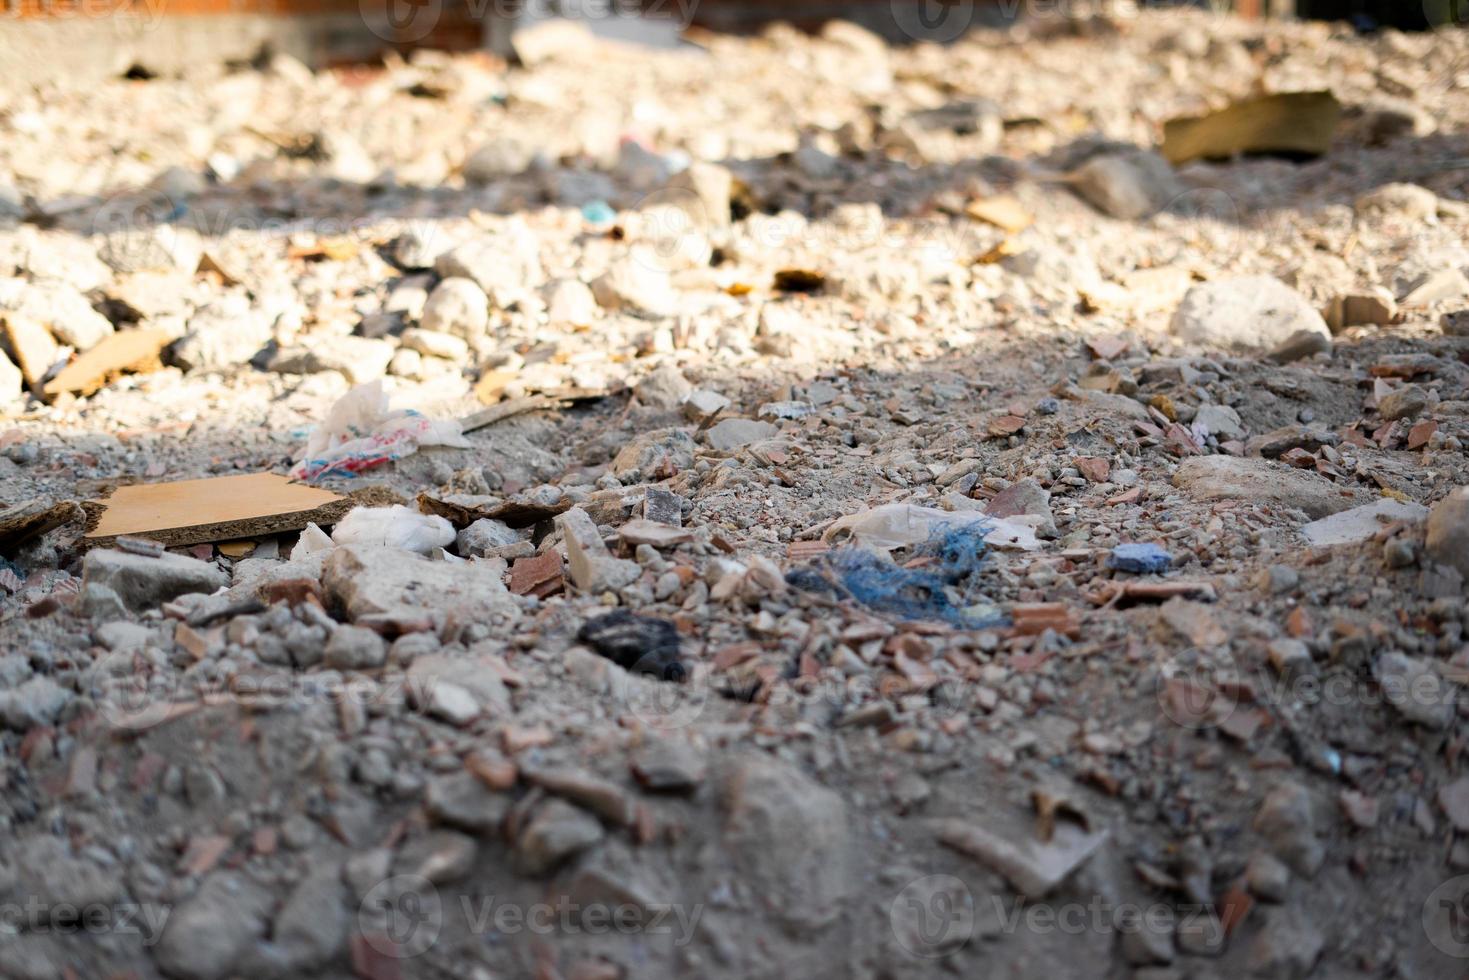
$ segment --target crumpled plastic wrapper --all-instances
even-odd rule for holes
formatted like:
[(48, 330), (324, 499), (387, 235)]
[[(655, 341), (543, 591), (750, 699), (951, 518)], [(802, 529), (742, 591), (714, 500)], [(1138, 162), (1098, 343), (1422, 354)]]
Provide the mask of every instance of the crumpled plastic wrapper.
[(933, 540), (945, 531), (980, 524), (986, 526), (985, 544), (997, 548), (1027, 551), (1038, 550), (1041, 546), (1034, 529), (1025, 517), (996, 518), (977, 512), (948, 511), (905, 503), (892, 503), (841, 518), (831, 524), (823, 534), (823, 540), (835, 544), (842, 544), (886, 553), (898, 548), (918, 546)]
[(468, 447), (457, 420), (433, 420), (411, 409), (389, 410), (389, 399), (379, 380), (353, 387), (333, 405), (325, 420), (313, 430), (300, 457), (289, 473), (294, 479), (315, 480), (327, 475), (351, 475), (411, 455), (424, 446)]

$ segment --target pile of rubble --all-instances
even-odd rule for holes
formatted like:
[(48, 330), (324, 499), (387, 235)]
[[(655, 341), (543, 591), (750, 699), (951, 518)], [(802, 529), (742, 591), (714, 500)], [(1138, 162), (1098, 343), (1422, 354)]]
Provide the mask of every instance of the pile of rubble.
[[(0, 974), (25, 978), (835, 976), (987, 975), (1163, 978), (1462, 975), (1469, 882), (1465, 581), (1469, 574), (1469, 33), (1359, 36), (1327, 24), (1255, 24), (1178, 11), (1134, 17), (1032, 17), (1020, 32), (895, 49), (847, 24), (647, 52), (565, 30), (521, 37), (523, 64), (421, 53), (383, 68), (314, 73), (285, 57), (88, 90), (0, 88), (0, 621)], [(1187, 140), (1326, 140), (1303, 158), (1185, 159)]]

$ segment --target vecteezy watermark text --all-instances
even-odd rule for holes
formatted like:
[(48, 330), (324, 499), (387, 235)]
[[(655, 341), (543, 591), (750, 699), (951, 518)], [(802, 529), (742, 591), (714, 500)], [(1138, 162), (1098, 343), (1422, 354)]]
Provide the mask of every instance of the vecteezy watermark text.
[(171, 905), (128, 902), (112, 903), (95, 902), (79, 904), (63, 902), (45, 901), (34, 895), (22, 901), (0, 902), (0, 932), (42, 933), (56, 935), (98, 935), (107, 934), (140, 935), (145, 946), (151, 946), (157, 942), (171, 912)]
[[(676, 948), (690, 944), (704, 912), (704, 904), (581, 902), (563, 894), (540, 902), (515, 902), (493, 895), (460, 895), (457, 902), (457, 914), (472, 934), (479, 936), (558, 936), (581, 935), (668, 936)], [(380, 882), (365, 895), (358, 911), (358, 926), (365, 940), (381, 954), (402, 960), (425, 953), (437, 941), (449, 910), (456, 906), (445, 903), (435, 885), (417, 875), (398, 875)]]

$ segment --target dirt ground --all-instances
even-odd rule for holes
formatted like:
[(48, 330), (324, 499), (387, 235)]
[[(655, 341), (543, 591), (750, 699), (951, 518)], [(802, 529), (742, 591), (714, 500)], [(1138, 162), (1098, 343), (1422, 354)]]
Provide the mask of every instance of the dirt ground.
[[(1463, 977), (1469, 969), (1469, 714), (1459, 696), (1469, 669), (1469, 270), (1469, 31), (1359, 36), (1340, 25), (1247, 23), (1205, 13), (1123, 13), (1038, 16), (1013, 30), (898, 48), (844, 24), (650, 51), (551, 28), (521, 39), (523, 64), (421, 53), (384, 67), (315, 72), (283, 57), (78, 90), (0, 83), (0, 674), (0, 975), (19, 978), (858, 977)], [(118, 487), (267, 471), (353, 496), (323, 527), (157, 546), (84, 538)], [(1164, 123), (1264, 94), (1331, 91), (1339, 116), (1326, 154), (1167, 162)], [(331, 467), (328, 412), (362, 384), (420, 415), (385, 417), (373, 402), (342, 439), (379, 433), (359, 473)], [(109, 345), (154, 338), (67, 391), (55, 387)], [(384, 427), (427, 421), (434, 436), (391, 442)]]

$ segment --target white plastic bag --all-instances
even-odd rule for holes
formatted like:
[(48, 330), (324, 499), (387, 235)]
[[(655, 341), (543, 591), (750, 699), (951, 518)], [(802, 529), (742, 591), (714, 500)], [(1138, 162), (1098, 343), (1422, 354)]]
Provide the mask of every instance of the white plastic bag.
[(381, 379), (352, 388), (333, 405), (323, 422), (311, 432), (301, 456), (291, 470), (292, 478), (311, 480), (330, 474), (352, 474), (410, 455), (425, 446), (468, 447), (457, 420), (432, 420), (410, 409), (390, 411), (388, 395), (383, 391)]
[(931, 541), (944, 529), (980, 524), (987, 526), (985, 543), (995, 547), (1027, 551), (1041, 548), (1034, 531), (1022, 518), (997, 518), (974, 512), (954, 512), (905, 503), (892, 503), (838, 519), (825, 530), (822, 540), (885, 552), (898, 548), (910, 547)]
[(390, 547), (427, 555), (454, 542), (456, 535), (454, 528), (446, 519), (435, 515), (426, 515), (400, 505), (378, 508), (357, 508), (349, 512), (336, 526), (331, 537), (333, 543), (339, 545), (351, 544)]

